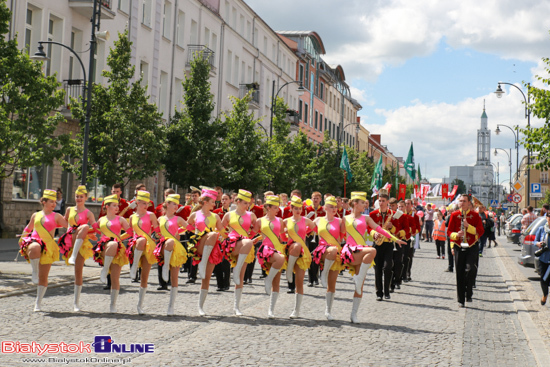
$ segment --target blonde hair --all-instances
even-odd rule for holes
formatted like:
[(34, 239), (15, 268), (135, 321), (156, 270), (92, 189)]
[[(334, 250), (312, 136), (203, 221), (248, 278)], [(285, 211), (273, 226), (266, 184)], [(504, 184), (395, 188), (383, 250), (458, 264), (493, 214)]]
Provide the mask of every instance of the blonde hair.
[(205, 196), (201, 196), (199, 199), (199, 203), (193, 208), (192, 213), (202, 209), (203, 205), (205, 201), (211, 201), (213, 200), (209, 197)]

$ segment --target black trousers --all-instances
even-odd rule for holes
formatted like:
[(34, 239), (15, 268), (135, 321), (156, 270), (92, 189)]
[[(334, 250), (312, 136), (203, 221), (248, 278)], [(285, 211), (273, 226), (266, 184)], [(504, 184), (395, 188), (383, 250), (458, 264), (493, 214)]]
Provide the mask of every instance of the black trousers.
[(440, 256), (445, 256), (445, 241), (441, 240), (435, 240), (436, 245), (437, 249), (437, 255)]
[(262, 241), (260, 241), (254, 245), (254, 249), (255, 253), (254, 259), (251, 263), (246, 265), (244, 280), (250, 282), (252, 279), (252, 277), (256, 261), (256, 255), (260, 245), (261, 245)]
[(401, 273), (399, 276), (401, 280), (403, 280), (407, 279), (408, 275), (407, 274), (407, 270), (409, 267), (409, 262), (411, 261), (410, 254), (411, 245), (412, 241), (409, 239), (405, 245), (402, 245), (403, 251), (403, 264)]
[(540, 282), (544, 297), (548, 296), (550, 283), (550, 275), (546, 281), (543, 279), (547, 271), (550, 264), (546, 263), (542, 262), (539, 262), (539, 268), (541, 276), (540, 278)]
[(402, 281), (401, 278), (403, 266), (404, 250), (404, 245), (400, 246), (396, 244), (393, 253), (393, 270), (391, 288), (394, 289), (396, 285), (401, 285)]
[(448, 262), (448, 270), (453, 271), (454, 267), (454, 257), (451, 250), (450, 243), (450, 239), (447, 239), (447, 244)]
[(411, 244), (411, 248), (409, 250), (409, 258), (408, 267), (404, 269), (406, 273), (408, 281), (409, 280), (411, 280), (411, 272), (413, 261), (414, 256), (416, 249), (414, 248), (414, 244)]
[[(308, 270), (308, 275), (309, 283), (311, 283), (318, 282), (318, 278), (319, 270), (320, 269), (319, 265), (312, 261), (309, 269)], [(306, 244), (311, 253), (313, 253), (313, 252), (318, 245), (318, 241), (319, 239), (317, 235), (312, 236), (306, 237)]]
[(426, 237), (426, 241), (433, 241), (432, 235), (434, 226), (434, 224), (433, 220), (429, 221), (425, 221)]
[(376, 292), (378, 297), (385, 295), (389, 295), (390, 291), (390, 286), (392, 278), (393, 266), (393, 249), (394, 247), (392, 242), (385, 242), (380, 245), (375, 246), (376, 250), (375, 263), (375, 278)]
[(170, 272), (169, 275), (169, 281), (167, 282), (165, 282), (162, 276), (162, 266), (157, 265), (158, 281), (160, 286), (164, 288), (167, 288), (168, 285), (170, 285)]
[(476, 244), (466, 249), (455, 246), (455, 263), (457, 287), (457, 297), (459, 303), (464, 303), (466, 298), (471, 298), (473, 294), (473, 286), (474, 286), (477, 267), (477, 261), (479, 257), (479, 246), (476, 242)]
[(229, 288), (230, 286), (230, 282), (231, 266), (228, 260), (224, 258), (220, 263), (215, 266), (214, 271), (216, 278), (218, 288)]

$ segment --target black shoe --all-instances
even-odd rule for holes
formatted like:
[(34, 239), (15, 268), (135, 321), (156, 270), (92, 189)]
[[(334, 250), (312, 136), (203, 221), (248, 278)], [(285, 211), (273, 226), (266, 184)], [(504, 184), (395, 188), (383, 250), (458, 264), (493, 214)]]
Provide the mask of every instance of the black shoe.
[(260, 274), (260, 279), (266, 278), (268, 276), (263, 274), (261, 276)]
[(541, 299), (541, 305), (545, 306), (544, 305), (546, 304), (548, 296), (543, 296)]
[(395, 289), (396, 288), (391, 288), (390, 291), (390, 293), (394, 293)]
[(463, 303), (459, 303), (459, 308), (464, 308), (465, 306), (465, 304)]
[(137, 279), (133, 279), (132, 282), (133, 283), (137, 283), (141, 281)]
[(472, 287), (473, 288), (475, 289), (476, 287), (475, 283)]
[(189, 280), (185, 283), (188, 284), (195, 284), (195, 279), (187, 279)]
[(466, 300), (466, 302), (472, 302), (472, 298), (470, 297), (469, 296)]
[(453, 273), (453, 269), (448, 268), (448, 269), (445, 270), (445, 272), (448, 272)]
[(219, 292), (221, 292), (225, 290), (226, 289), (222, 287), (218, 287), (217, 290)]
[(410, 281), (406, 278), (402, 280), (402, 281), (406, 283)]
[(167, 290), (169, 289), (165, 286), (160, 286), (156, 289), (159, 290)]
[(497, 247), (498, 245), (498, 243), (496, 241), (494, 247)]
[(109, 290), (111, 287), (112, 286), (106, 285), (106, 286), (102, 288), (105, 290)]
[(389, 294), (385, 295), (384, 299), (385, 298), (387, 300), (391, 299), (391, 297)]
[(185, 272), (185, 269), (184, 268), (180, 268), (180, 271), (178, 272), (183, 273)]
[(319, 284), (318, 280), (315, 280), (314, 283), (317, 287)]
[(247, 278), (246, 280), (245, 278), (243, 281), (243, 284), (247, 284), (248, 282)]
[(294, 294), (295, 292), (295, 290), (294, 289), (290, 289), (286, 292), (289, 294)]
[(315, 285), (312, 283), (308, 283), (307, 287), (308, 285), (308, 287), (312, 287)]
[(227, 287), (223, 287), (225, 288), (222, 290), (227, 291), (231, 288), (229, 286), (225, 286)]
[(383, 297), (382, 296), (378, 296), (377, 299), (377, 301), (382, 301), (383, 299)]
[(395, 287), (397, 289), (401, 289), (400, 284), (396, 284)]

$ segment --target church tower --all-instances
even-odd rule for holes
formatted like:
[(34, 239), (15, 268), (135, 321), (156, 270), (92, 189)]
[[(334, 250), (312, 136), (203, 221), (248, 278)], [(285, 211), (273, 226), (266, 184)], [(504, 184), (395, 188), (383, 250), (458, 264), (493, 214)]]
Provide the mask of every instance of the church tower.
[(481, 116), (481, 126), (477, 133), (477, 159), (476, 166), (486, 166), (490, 165), (490, 148), (491, 150), (490, 141), (490, 131), (488, 128), (487, 119), (487, 115), (485, 111), (485, 102), (484, 104), (483, 112)]
[(481, 118), (481, 125), (477, 132), (477, 160), (475, 165), (473, 168), (473, 183), (472, 187), (474, 195), (486, 205), (489, 206), (490, 199), (493, 199), (493, 177), (494, 179), (493, 166), (490, 160), (490, 153), (491, 147), (490, 142), (491, 132), (488, 128), (488, 119), (485, 110), (485, 101), (483, 111)]

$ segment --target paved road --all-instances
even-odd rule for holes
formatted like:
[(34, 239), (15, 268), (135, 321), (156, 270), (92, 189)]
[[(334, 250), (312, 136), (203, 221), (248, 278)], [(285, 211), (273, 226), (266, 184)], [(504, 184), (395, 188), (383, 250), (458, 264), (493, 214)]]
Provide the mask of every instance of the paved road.
[[(339, 278), (333, 310), (336, 320), (329, 322), (324, 317), (324, 289), (306, 287), (301, 319), (289, 320), (295, 298), (283, 286), (276, 309), (276, 320), (266, 319), (269, 300), (263, 291), (263, 282), (256, 272), (252, 285), (245, 286), (241, 307), (245, 316), (237, 317), (232, 314), (233, 292), (216, 292), (214, 279), (205, 306), (208, 317), (199, 317), (197, 313), (198, 284), (180, 286), (175, 318), (165, 316), (169, 296), (168, 292), (156, 291), (156, 270), (153, 271), (145, 303), (147, 315), (137, 316), (138, 285), (124, 276), (118, 304), (119, 314), (108, 314), (109, 295), (96, 278), (98, 269), (92, 265), (86, 269), (89, 280), (84, 284), (81, 305), (83, 312), (72, 313), (73, 286), (67, 285), (49, 288), (43, 303), (44, 312), (32, 313), (35, 294), (21, 287), (17, 295), (0, 298), (2, 305), (0, 339), (24, 342), (54, 343), (64, 341), (68, 343), (93, 342), (95, 335), (110, 335), (116, 343), (155, 343), (155, 354), (107, 354), (108, 358), (130, 358), (126, 365), (145, 366), (174, 365), (194, 365), (331, 366), (335, 365), (388, 366), (547, 366), (550, 359), (550, 310), (541, 306), (537, 292), (517, 267), (516, 261), (503, 247), (510, 246), (502, 238), (497, 249), (488, 249), (480, 262), (479, 276), (473, 302), (464, 309), (457, 308), (454, 274), (445, 272), (447, 261), (436, 259), (433, 243), (423, 243), (414, 260), (412, 280), (393, 294), (390, 301), (376, 302), (373, 271), (367, 275), (366, 292), (358, 314), (362, 324), (349, 323), (353, 285), (348, 274)], [(14, 292), (18, 286), (30, 280), (30, 266), (22, 263), (9, 265), (20, 268), (17, 276), (3, 270), (9, 262), (1, 262), (0, 293)], [(0, 366), (21, 366), (25, 356), (0, 354)], [(58, 263), (59, 281), (69, 281), (72, 269)], [(105, 357), (105, 354), (77, 355), (77, 357)], [(46, 357), (68, 358), (68, 354), (53, 354)], [(121, 365), (121, 363), (96, 363), (96, 365)], [(4, 284), (11, 275), (12, 284)], [(75, 363), (69, 365), (91, 365)]]

